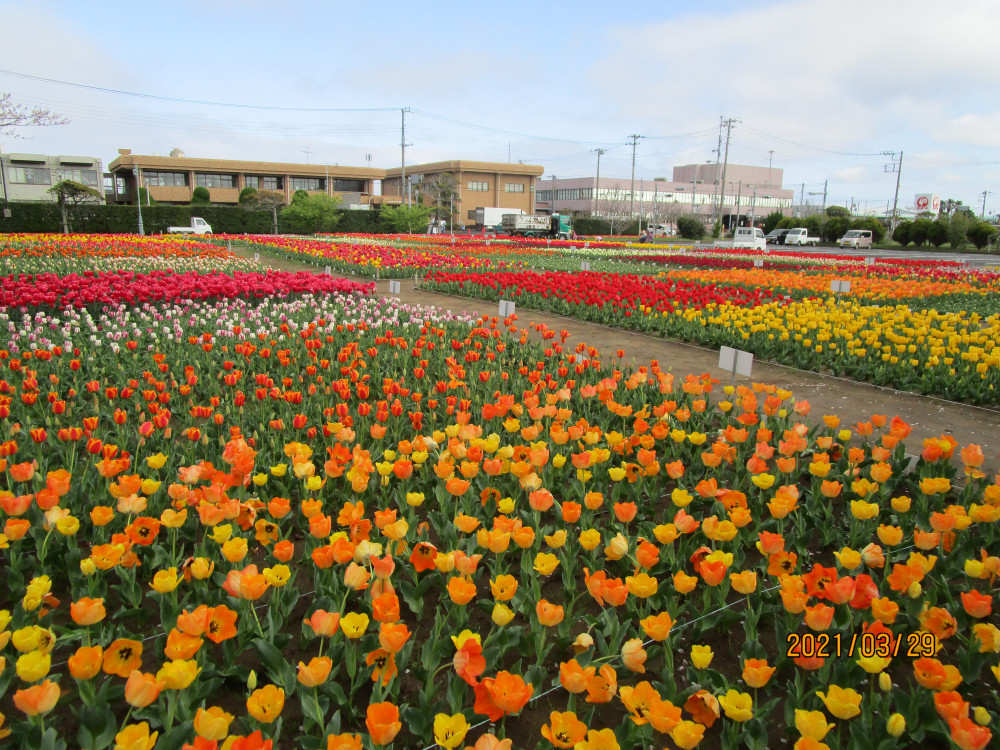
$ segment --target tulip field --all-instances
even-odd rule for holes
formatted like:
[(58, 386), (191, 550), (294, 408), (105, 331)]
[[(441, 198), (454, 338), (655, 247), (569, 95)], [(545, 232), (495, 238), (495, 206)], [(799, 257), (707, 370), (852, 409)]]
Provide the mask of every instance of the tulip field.
[[(1000, 311), (991, 310), (1000, 276), (945, 265), (857, 263), (844, 257), (771, 259), (762, 269), (724, 250), (654, 252), (616, 244), (425, 241), (406, 237), (253, 238), (253, 248), (365, 278), (275, 271), (213, 243), (153, 237), (0, 235), (0, 525), (0, 747), (164, 749), (557, 748), (787, 748), (808, 749), (994, 748), (1000, 728), (1000, 477), (985, 475), (983, 449), (948, 434), (916, 444), (904, 419), (884, 413), (850, 425), (773, 385), (726, 386), (707, 373), (674, 373), (664, 361), (626, 365), (625, 351), (599, 351), (569, 334), (526, 322), (532, 308), (674, 338), (751, 349), (771, 359), (985, 404), (996, 404)], [(379, 297), (368, 277), (413, 277), (423, 286), (465, 296), (517, 301), (519, 315), (468, 317)], [(832, 278), (856, 281), (842, 297), (827, 292)]]

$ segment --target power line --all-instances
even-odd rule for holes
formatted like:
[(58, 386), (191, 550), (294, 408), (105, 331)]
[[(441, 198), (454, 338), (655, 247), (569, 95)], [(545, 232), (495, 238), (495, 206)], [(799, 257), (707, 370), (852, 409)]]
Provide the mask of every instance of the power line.
[(168, 102), (246, 109), (256, 109), (274, 111), (313, 112), (356, 112), (395, 111), (399, 107), (357, 108), (321, 108), (287, 107), (253, 104), (231, 103), (170, 97), (159, 95), (121, 90), (98, 86), (65, 81), (0, 69), (0, 74), (36, 81), (107, 93)]

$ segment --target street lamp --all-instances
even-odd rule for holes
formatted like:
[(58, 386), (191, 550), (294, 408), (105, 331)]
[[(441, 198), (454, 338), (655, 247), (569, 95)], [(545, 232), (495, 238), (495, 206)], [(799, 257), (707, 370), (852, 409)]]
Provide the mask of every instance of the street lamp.
[(144, 233), (143, 220), (141, 210), (141, 197), (139, 193), (141, 181), (141, 174), (138, 166), (133, 166), (133, 173), (136, 178), (136, 197), (138, 213), (138, 234), (143, 237)]

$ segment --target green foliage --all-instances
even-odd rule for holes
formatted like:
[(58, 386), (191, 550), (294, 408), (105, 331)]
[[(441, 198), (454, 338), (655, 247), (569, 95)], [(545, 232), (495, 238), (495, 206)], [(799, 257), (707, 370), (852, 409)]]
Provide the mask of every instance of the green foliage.
[(311, 196), (306, 190), (300, 190), (294, 192), (291, 198), (291, 203), (294, 204), (294, 203), (306, 200)]
[(927, 243), (928, 233), (933, 223), (929, 219), (919, 218), (913, 221), (910, 228), (910, 241), (914, 243), (918, 248)]
[(977, 249), (981, 250), (993, 241), (997, 235), (997, 229), (985, 221), (978, 221), (967, 230), (967, 238), (974, 244)]
[(402, 205), (383, 208), (380, 214), (380, 223), (392, 233), (411, 233), (425, 231), (432, 208), (430, 206), (422, 205), (415, 205), (409, 206)]
[(849, 210), (845, 207), (834, 205), (832, 205), (826, 208), (826, 216), (832, 218), (850, 218), (851, 214)]
[(211, 205), (210, 193), (207, 187), (201, 186), (196, 186), (192, 192), (192, 196), (190, 201), (190, 205), (195, 206), (206, 206)]
[(891, 239), (905, 247), (911, 240), (910, 232), (911, 233), (912, 222), (907, 220), (903, 220), (896, 226)]
[(850, 227), (850, 222), (847, 217), (837, 216), (836, 217), (828, 218), (823, 229), (824, 233), (823, 240), (829, 242), (837, 242), (846, 232)]
[(343, 210), (337, 228), (337, 232), (371, 234), (380, 233), (385, 231), (380, 224), (378, 211), (372, 210)]
[(949, 222), (942, 218), (933, 222), (927, 233), (927, 239), (934, 247), (939, 248), (948, 241), (949, 233)]
[(238, 201), (240, 205), (251, 204), (257, 202), (258, 193), (257, 189), (248, 185), (240, 191)]
[(699, 219), (692, 216), (683, 215), (677, 218), (677, 227), (678, 233), (682, 238), (700, 241), (704, 236), (706, 231), (704, 223)]
[(59, 208), (63, 233), (71, 232), (70, 222), (71, 216), (75, 211), (76, 207), (87, 201), (103, 201), (103, 195), (95, 188), (70, 180), (63, 180), (50, 187), (47, 192), (55, 196)]
[(722, 225), (721, 221), (717, 220), (713, 225), (712, 230), (712, 238), (720, 238), (722, 231)]
[(625, 236), (636, 235), (640, 235), (640, 224), (639, 220), (632, 220), (627, 222), (620, 228), (618, 233)]
[(147, 188), (143, 187), (139, 187), (139, 200), (142, 206), (153, 205), (157, 205), (157, 201), (150, 196)]
[(887, 231), (887, 227), (880, 221), (872, 216), (853, 220), (850, 225), (850, 229), (866, 229), (872, 231), (873, 244), (877, 244), (883, 241)]
[(310, 195), (306, 193), (304, 198), (298, 196), (301, 191), (297, 191), (290, 205), (283, 210), (281, 215), (293, 232), (299, 234), (313, 234), (319, 232), (332, 232), (336, 227), (340, 217), (337, 209), (341, 201), (339, 197), (335, 197), (320, 193)]
[(774, 230), (784, 218), (784, 214), (779, 211), (773, 211), (765, 217), (763, 229), (764, 233), (767, 234)]
[(578, 217), (573, 220), (574, 229), (578, 234), (588, 236), (605, 236), (611, 234), (611, 225), (607, 220), (595, 217)]
[(952, 214), (949, 230), (949, 237), (948, 241), (952, 249), (960, 249), (967, 242), (967, 233), (976, 220), (974, 216), (966, 209), (960, 205), (956, 208)]

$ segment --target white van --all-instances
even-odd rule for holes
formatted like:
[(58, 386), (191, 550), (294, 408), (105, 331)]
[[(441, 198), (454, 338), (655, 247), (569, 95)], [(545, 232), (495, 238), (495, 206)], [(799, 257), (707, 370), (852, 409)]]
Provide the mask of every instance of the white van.
[(866, 249), (872, 248), (873, 240), (872, 230), (865, 230), (859, 229), (857, 230), (850, 230), (838, 241), (838, 245), (845, 248)]
[(764, 233), (760, 228), (752, 227), (737, 227), (734, 233), (733, 248), (744, 248), (765, 251), (767, 242)]

